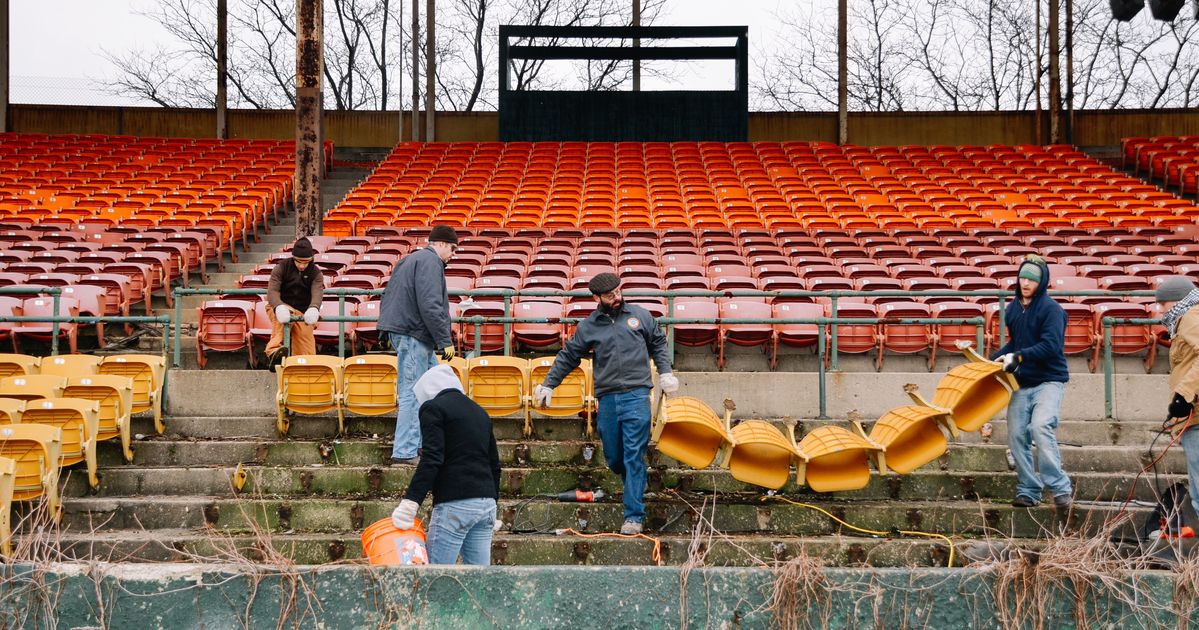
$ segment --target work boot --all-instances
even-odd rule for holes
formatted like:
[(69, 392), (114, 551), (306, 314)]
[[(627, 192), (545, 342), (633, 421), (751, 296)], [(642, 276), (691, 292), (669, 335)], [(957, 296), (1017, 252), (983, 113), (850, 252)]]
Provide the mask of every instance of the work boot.
[(1072, 498), (1070, 494), (1063, 494), (1061, 495), (1054, 496), (1053, 501), (1055, 508), (1060, 509), (1070, 509), (1072, 505)]
[(641, 522), (630, 520), (625, 520), (621, 528), (620, 533), (624, 535), (636, 535), (642, 533), (643, 525)]
[(1018, 508), (1031, 508), (1039, 505), (1039, 501), (1023, 496), (1019, 496), (1014, 500), (1012, 502), (1012, 506)]
[(408, 458), (391, 458), (390, 462), (390, 466), (417, 466), (419, 463), (419, 455), (418, 457)]

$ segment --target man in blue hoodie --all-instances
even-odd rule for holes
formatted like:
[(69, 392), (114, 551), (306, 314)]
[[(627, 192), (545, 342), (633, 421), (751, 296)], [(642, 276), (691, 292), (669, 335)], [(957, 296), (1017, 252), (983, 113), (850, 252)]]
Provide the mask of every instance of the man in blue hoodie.
[[(1008, 304), (1005, 315), (1005, 325), (1010, 336), (1008, 342), (990, 357), (1003, 363), (1004, 369), (1014, 375), (1019, 385), (1008, 406), (1008, 440), (1018, 479), (1016, 497), (1012, 504), (1016, 507), (1033, 507), (1039, 504), (1045, 487), (1049, 488), (1056, 508), (1069, 508), (1072, 500), (1072, 483), (1062, 468), (1056, 433), (1065, 384), (1070, 379), (1064, 349), (1064, 339), (1067, 317), (1060, 305), (1046, 294), (1050, 279), (1048, 266), (1041, 257), (1029, 254), (1018, 268), (1018, 297)], [(1039, 478), (1031, 450), (1035, 444), (1040, 471)]]

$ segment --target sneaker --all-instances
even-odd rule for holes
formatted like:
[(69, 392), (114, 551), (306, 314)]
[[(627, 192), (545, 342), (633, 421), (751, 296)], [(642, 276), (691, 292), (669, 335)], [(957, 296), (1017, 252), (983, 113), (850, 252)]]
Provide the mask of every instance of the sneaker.
[(1063, 495), (1058, 495), (1053, 498), (1053, 503), (1056, 509), (1069, 509), (1072, 505), (1072, 498), (1070, 494), (1061, 494)]
[(1012, 506), (1019, 508), (1030, 508), (1038, 506), (1040, 502), (1023, 496), (1019, 496), (1014, 500), (1012, 502)]
[(641, 533), (644, 525), (640, 522), (631, 520), (625, 520), (621, 528), (620, 533), (624, 535), (636, 535)]
[(419, 463), (419, 455), (418, 457), (408, 458), (391, 458), (390, 462), (390, 466), (417, 466)]

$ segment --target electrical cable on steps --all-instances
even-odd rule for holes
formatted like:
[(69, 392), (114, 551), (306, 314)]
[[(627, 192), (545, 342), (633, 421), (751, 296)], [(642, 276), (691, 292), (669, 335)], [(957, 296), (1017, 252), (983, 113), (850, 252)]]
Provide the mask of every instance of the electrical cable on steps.
[[(1154, 439), (1150, 446), (1149, 454), (1152, 454), (1152, 449), (1157, 440), (1162, 434), (1172, 431), (1174, 427), (1182, 426), (1171, 440), (1157, 457), (1139, 471), (1132, 481), (1129, 491), (1114, 519), (1120, 519), (1125, 513), (1128, 505), (1132, 502), (1138, 481), (1147, 472), (1152, 469), (1155, 475), (1155, 484), (1158, 483), (1156, 466), (1191, 426), (1194, 416), (1193, 410), (1183, 422), (1170, 424), (1170, 418), (1163, 422), (1162, 431)], [(1156, 487), (1155, 490), (1160, 497), (1160, 487)]]

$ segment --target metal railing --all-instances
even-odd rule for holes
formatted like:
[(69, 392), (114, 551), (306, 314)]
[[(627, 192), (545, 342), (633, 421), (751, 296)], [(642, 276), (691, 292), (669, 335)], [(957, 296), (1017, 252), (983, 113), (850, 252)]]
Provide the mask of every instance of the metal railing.
[[(1101, 322), (1103, 330), (1102, 339), (1102, 347), (1104, 371), (1105, 420), (1113, 420), (1114, 392), (1114, 362), (1112, 336), (1114, 325), (1156, 325), (1161, 324), (1160, 318), (1134, 318), (1102, 317)], [(1158, 344), (1157, 337), (1151, 337), (1150, 344)]]

